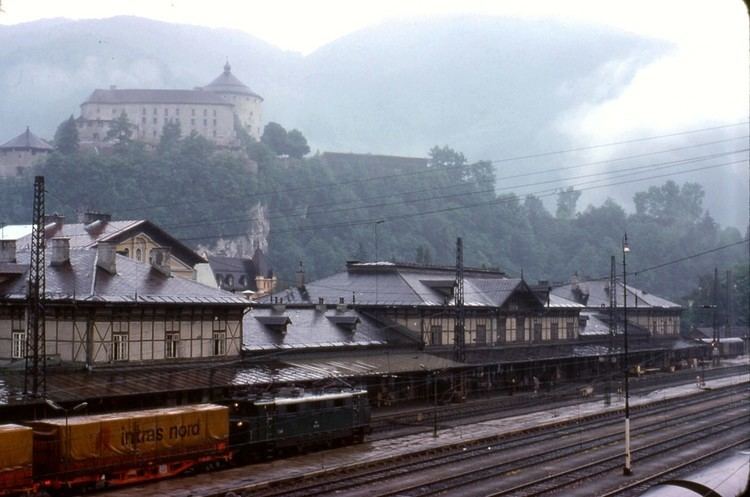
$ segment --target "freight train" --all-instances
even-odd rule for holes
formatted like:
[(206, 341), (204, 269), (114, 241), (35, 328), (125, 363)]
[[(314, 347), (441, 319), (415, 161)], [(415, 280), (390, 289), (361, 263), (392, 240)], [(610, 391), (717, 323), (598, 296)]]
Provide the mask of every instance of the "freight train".
[(52, 494), (70, 489), (104, 488), (172, 477), (187, 472), (213, 469), (235, 463), (271, 457), (289, 448), (311, 448), (339, 443), (361, 442), (369, 431), (370, 411), (366, 390), (354, 390), (309, 393), (299, 389), (282, 395), (235, 398), (226, 405), (204, 404), (105, 414), (85, 415), (0, 425), (0, 496)]

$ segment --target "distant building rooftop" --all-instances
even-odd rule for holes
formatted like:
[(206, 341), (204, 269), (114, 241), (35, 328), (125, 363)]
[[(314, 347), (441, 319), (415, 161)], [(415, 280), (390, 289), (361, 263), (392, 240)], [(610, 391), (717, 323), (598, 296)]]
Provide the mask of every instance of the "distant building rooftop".
[(47, 151), (51, 151), (54, 149), (52, 145), (37, 136), (30, 131), (28, 126), (24, 132), (0, 146), (0, 150), (8, 149), (15, 150), (26, 150)]

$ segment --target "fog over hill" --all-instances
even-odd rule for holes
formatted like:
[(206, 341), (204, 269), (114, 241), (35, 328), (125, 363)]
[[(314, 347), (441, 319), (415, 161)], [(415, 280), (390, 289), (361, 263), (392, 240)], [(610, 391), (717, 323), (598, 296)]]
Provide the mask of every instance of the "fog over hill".
[[(575, 124), (588, 111), (624, 92), (639, 70), (667, 55), (675, 48), (665, 43), (600, 27), (551, 21), (469, 17), (393, 22), (362, 30), (335, 41), (306, 56), (281, 50), (243, 32), (166, 23), (131, 17), (75, 21), (56, 19), (0, 28), (0, 142), (10, 139), (29, 125), (40, 135), (50, 137), (61, 120), (80, 111), (78, 106), (94, 88), (190, 88), (211, 82), (228, 58), (237, 77), (265, 98), (264, 119), (302, 130), (314, 149), (424, 156), (432, 145), (449, 145), (474, 160), (497, 159), (584, 146), (575, 136)], [(499, 163), (499, 186), (511, 186), (520, 194), (542, 192), (551, 185), (539, 186), (541, 180), (558, 179), (557, 184), (582, 185), (581, 171), (562, 173), (563, 168), (601, 158), (636, 154), (743, 135), (746, 129), (727, 128), (706, 134), (609, 150)], [(720, 222), (743, 226), (747, 218), (747, 166), (737, 166), (676, 176), (675, 181), (700, 181), (707, 186), (706, 204)], [(650, 157), (629, 164), (648, 169), (649, 164), (737, 148), (738, 142), (724, 142), (713, 147)], [(586, 192), (578, 208), (609, 195), (627, 205), (633, 191), (645, 188), (645, 183)], [(513, 182), (503, 177), (555, 168), (560, 171)], [(605, 165), (591, 165), (584, 172), (599, 173)], [(687, 122), (683, 129), (699, 127)]]

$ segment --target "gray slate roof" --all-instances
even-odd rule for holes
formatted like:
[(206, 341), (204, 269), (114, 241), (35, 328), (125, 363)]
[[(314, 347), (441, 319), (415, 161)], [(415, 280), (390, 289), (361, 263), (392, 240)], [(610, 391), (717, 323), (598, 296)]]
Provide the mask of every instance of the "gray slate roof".
[[(601, 309), (603, 307), (609, 307), (609, 279), (602, 280), (587, 280), (555, 287), (552, 290), (552, 294), (561, 298), (584, 305), (589, 308)], [(627, 298), (628, 308), (660, 308), (678, 310), (682, 309), (680, 305), (644, 291), (628, 285), (627, 290)], [(623, 306), (623, 286), (621, 282), (616, 282), (615, 304), (618, 308)]]
[(197, 90), (153, 89), (96, 89), (86, 100), (84, 104), (137, 104), (179, 104), (222, 105), (231, 106), (231, 104), (215, 93), (209, 91)]
[(11, 149), (34, 150), (52, 151), (54, 147), (44, 140), (32, 133), (28, 126), (25, 131), (19, 135), (5, 143), (0, 145), (0, 149)]
[[(96, 221), (90, 224), (76, 223), (50, 223), (45, 226), (45, 238), (50, 239), (54, 237), (68, 237), (71, 248), (93, 248), (100, 242), (107, 241), (117, 243), (141, 232), (147, 234), (157, 243), (163, 246), (168, 246), (174, 256), (189, 265), (205, 262), (203, 258), (190, 248), (153, 223), (147, 220), (129, 220), (113, 221)], [(30, 248), (32, 225), (23, 226), (9, 226), (3, 229), (16, 236), (16, 250), (26, 250)]]
[[(306, 284), (304, 288), (289, 288), (265, 298), (260, 302), (272, 302), (277, 299), (284, 303), (317, 303), (321, 297), (327, 303), (338, 303), (341, 297), (347, 303), (362, 305), (437, 306), (453, 303), (452, 288), (455, 275), (455, 268), (402, 263), (379, 262), (375, 263), (349, 263), (346, 271)], [(466, 307), (500, 307), (516, 292), (530, 291), (524, 280), (517, 278), (508, 278), (500, 271), (469, 269), (464, 271), (464, 299)], [(575, 303), (558, 299), (550, 300), (550, 306), (569, 307), (581, 307)]]
[(270, 306), (253, 309), (245, 315), (243, 323), (244, 349), (250, 351), (271, 350), (306, 349), (322, 348), (404, 344), (418, 344), (418, 337), (410, 337), (401, 330), (388, 328), (365, 314), (352, 309), (340, 311), (335, 308), (320, 310), (313, 306), (297, 307), (287, 307), (283, 310), (275, 310)]
[[(97, 250), (70, 249), (70, 264), (59, 266), (47, 266), (45, 271), (46, 283), (46, 296), (48, 301), (85, 303), (92, 302), (121, 303), (188, 304), (247, 306), (246, 300), (233, 294), (182, 278), (165, 275), (148, 264), (140, 263), (127, 257), (116, 255), (116, 274), (111, 274), (96, 266)], [(0, 283), (0, 300), (24, 302), (26, 298), (28, 277), (29, 251), (17, 253), (17, 263), (26, 266), (23, 274), (15, 274)], [(47, 261), (51, 257), (48, 250)]]
[(243, 95), (252, 96), (262, 100), (264, 99), (254, 92), (231, 73), (231, 65), (227, 62), (224, 67), (224, 72), (203, 88), (209, 92), (226, 93), (233, 93)]

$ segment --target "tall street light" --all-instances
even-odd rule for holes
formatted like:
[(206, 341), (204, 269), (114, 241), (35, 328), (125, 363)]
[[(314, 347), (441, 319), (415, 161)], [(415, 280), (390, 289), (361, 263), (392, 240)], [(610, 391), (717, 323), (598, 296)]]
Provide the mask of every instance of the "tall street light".
[(626, 255), (630, 250), (627, 239), (627, 234), (625, 233), (623, 238), (622, 245), (623, 286), (623, 290), (624, 346), (624, 366), (625, 370), (624, 374), (625, 404), (625, 462), (622, 473), (626, 476), (632, 475), (631, 460), (630, 437), (630, 423), (629, 400), (629, 378), (628, 323), (627, 310)]
[[(438, 406), (437, 391), (437, 371), (430, 372), (424, 364), (418, 365), (428, 374), (425, 378), (429, 378), (429, 374), (433, 375), (432, 376), (433, 388), (433, 438), (437, 438), (438, 434), (437, 411)], [(426, 394), (429, 395), (429, 393)]]
[(45, 399), (46, 404), (56, 411), (63, 411), (65, 416), (65, 453), (64, 468), (66, 472), (68, 468), (68, 462), (70, 455), (71, 445), (69, 423), (69, 415), (87, 407), (88, 403), (86, 402), (82, 402), (71, 408), (66, 408), (50, 399)]

